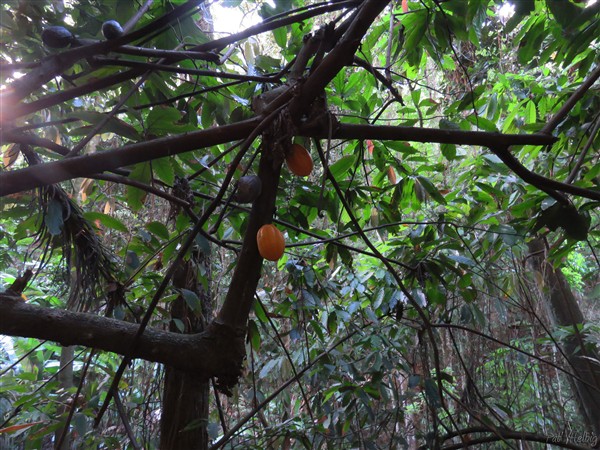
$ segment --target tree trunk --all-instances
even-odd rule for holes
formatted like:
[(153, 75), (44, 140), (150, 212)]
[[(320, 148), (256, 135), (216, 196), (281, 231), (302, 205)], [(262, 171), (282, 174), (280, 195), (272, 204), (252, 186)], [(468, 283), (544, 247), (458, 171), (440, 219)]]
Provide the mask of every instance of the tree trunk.
[[(204, 450), (208, 449), (208, 437), (207, 430), (209, 410), (209, 383), (201, 381), (195, 374), (181, 371), (171, 367), (165, 366), (165, 372), (161, 426), (160, 448), (164, 450), (177, 449)], [(191, 334), (203, 331), (212, 313), (210, 285), (210, 253), (194, 253), (189, 260), (185, 262), (175, 275), (173, 279), (174, 286), (195, 293), (200, 300), (202, 311), (193, 311), (181, 294), (172, 304), (171, 313), (172, 320), (170, 326), (171, 331), (181, 332)], [(203, 286), (202, 279), (208, 284)]]
[(589, 432), (600, 435), (600, 366), (594, 362), (599, 360), (598, 348), (586, 339), (586, 335), (580, 331), (579, 326), (583, 325), (584, 321), (583, 315), (566, 279), (562, 272), (546, 260), (546, 248), (544, 242), (540, 237), (529, 243), (530, 259), (532, 267), (541, 274), (550, 308), (555, 325), (561, 327), (567, 327), (572, 330), (572, 334), (566, 338), (562, 349), (569, 364), (566, 370), (575, 374), (579, 378), (571, 378), (570, 382), (574, 388), (575, 396), (574, 396)]
[[(74, 346), (61, 347), (60, 362), (60, 371), (58, 375), (58, 380), (60, 387), (63, 392), (62, 399), (63, 403), (57, 407), (57, 416), (62, 416), (66, 417), (66, 414), (70, 408), (77, 408), (77, 399), (75, 399), (72, 406), (67, 406), (66, 400), (73, 396), (68, 391), (73, 385), (73, 370)], [(71, 448), (72, 433), (67, 430), (66, 435), (61, 446), (55, 450), (67, 450)], [(55, 431), (55, 442), (57, 444), (64, 430), (62, 427)]]

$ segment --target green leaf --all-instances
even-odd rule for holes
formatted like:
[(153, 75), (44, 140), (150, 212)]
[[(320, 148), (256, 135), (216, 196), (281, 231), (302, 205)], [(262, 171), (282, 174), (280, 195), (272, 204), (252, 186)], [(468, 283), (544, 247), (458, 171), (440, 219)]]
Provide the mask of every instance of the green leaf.
[(471, 259), (464, 256), (452, 253), (448, 253), (446, 256), (451, 260), (456, 262), (462, 265), (465, 265), (469, 267), (472, 267), (476, 265), (474, 261)]
[(535, 124), (537, 116), (537, 114), (535, 104), (532, 100), (527, 103), (525, 115), (525, 122), (528, 124)]
[(177, 329), (180, 333), (184, 333), (185, 331), (185, 325), (183, 321), (179, 319), (175, 318), (171, 318), (172, 322), (173, 322)]
[(505, 29), (505, 33), (509, 33), (526, 17), (533, 11), (535, 10), (535, 0), (520, 0), (514, 3), (515, 8), (515, 12), (513, 16), (509, 20), (506, 25)]
[[(120, 136), (136, 141), (142, 140), (141, 136), (133, 126), (115, 117), (111, 117), (101, 130), (102, 133), (111, 132)], [(96, 125), (106, 119), (107, 115), (103, 113), (92, 111), (78, 111), (75, 113), (70, 114), (66, 117), (85, 121), (94, 125)]]
[[(132, 186), (127, 186), (126, 191), (127, 204), (132, 208), (133, 211), (139, 211), (143, 206), (147, 193), (148, 192)], [(134, 165), (134, 168), (130, 174), (130, 178), (144, 183), (149, 184), (151, 180), (151, 162), (145, 162)]]
[(343, 157), (332, 165), (329, 168), (334, 178), (338, 180), (349, 171), (350, 168), (353, 167), (356, 161), (357, 155), (348, 155)]
[(260, 331), (257, 325), (255, 320), (251, 319), (248, 321), (247, 334), (247, 338), (251, 345), (254, 351), (259, 351), (261, 344), (261, 338)]
[(258, 320), (263, 323), (268, 323), (269, 321), (267, 314), (267, 313), (263, 307), (262, 303), (257, 301), (258, 302), (254, 302), (254, 307), (253, 305), (254, 312)]
[(438, 390), (438, 386), (436, 382), (431, 378), (426, 378), (424, 381), (425, 393), (428, 400), (428, 404), (435, 408), (441, 407), (442, 405)]
[(135, 251), (128, 250), (125, 257), (125, 265), (130, 269), (134, 270), (140, 267), (140, 260), (138, 255)]
[(196, 293), (190, 290), (182, 288), (180, 291), (182, 296), (190, 310), (197, 314), (201, 313), (202, 309), (202, 305), (200, 299)]
[(425, 35), (429, 20), (429, 14), (427, 9), (423, 9), (410, 14), (404, 15), (402, 19), (402, 24), (405, 28), (405, 39), (404, 46), (408, 51), (412, 51), (418, 47), (420, 42)]
[(419, 386), (420, 386), (422, 378), (421, 375), (414, 374), (416, 375), (410, 375), (408, 378), (408, 387), (411, 388), (415, 388)]
[(61, 202), (58, 200), (53, 198), (49, 203), (47, 207), (46, 213), (44, 218), (44, 222), (47, 228), (51, 235), (56, 236), (61, 234), (64, 223), (63, 214), (63, 208)]
[(121, 232), (128, 233), (128, 228), (123, 222), (116, 218), (99, 212), (85, 212), (83, 217), (87, 220), (91, 222), (99, 221), (104, 227), (115, 230)]
[(194, 131), (196, 127), (190, 124), (185, 124), (179, 123), (182, 119), (182, 115), (180, 111), (173, 107), (154, 107), (149, 113), (146, 120), (147, 132), (159, 136), (163, 136), (172, 133), (180, 133), (188, 131)]
[(167, 228), (164, 224), (160, 222), (154, 221), (155, 222), (151, 222), (146, 225), (146, 229), (157, 236), (165, 240), (169, 240), (170, 234)]
[(446, 205), (446, 200), (432, 182), (427, 178), (420, 175), (416, 177), (419, 183), (432, 198), (439, 203), (443, 205)]
[(497, 132), (499, 131), (495, 123), (488, 119), (481, 116), (476, 116), (472, 114), (465, 119), (472, 124), (478, 127), (479, 129), (490, 132)]
[(279, 47), (283, 48), (282, 49), (286, 48), (287, 40), (287, 31), (286, 27), (281, 27), (274, 30), (273, 29), (273, 34), (275, 41)]
[(280, 60), (267, 55), (258, 55), (255, 60), (255, 65), (259, 68), (266, 72), (272, 71), (273, 69), (278, 70), (280, 69)]
[(569, 1), (561, 0), (546, 0), (546, 4), (552, 13), (556, 21), (564, 28), (569, 27), (572, 23), (576, 21), (582, 10), (582, 9)]
[(443, 118), (439, 120), (439, 128), (443, 130), (447, 130), (460, 131), (461, 129), (460, 125), (454, 122), (444, 118)]
[(152, 161), (152, 170), (158, 179), (164, 182), (169, 185), (173, 184), (175, 176), (175, 172), (173, 166), (171, 162), (172, 158), (168, 157), (156, 159)]
[(512, 226), (504, 224), (494, 225), (489, 228), (490, 232), (497, 233), (506, 245), (513, 246), (517, 244), (523, 240), (522, 236), (520, 236)]
[(455, 159), (457, 155), (457, 151), (456, 146), (455, 144), (441, 144), (441, 151), (443, 156), (449, 160), (451, 160)]
[(521, 64), (529, 64), (538, 53), (545, 37), (546, 37), (546, 24), (544, 19), (541, 16), (536, 22), (527, 32), (519, 44), (518, 59)]

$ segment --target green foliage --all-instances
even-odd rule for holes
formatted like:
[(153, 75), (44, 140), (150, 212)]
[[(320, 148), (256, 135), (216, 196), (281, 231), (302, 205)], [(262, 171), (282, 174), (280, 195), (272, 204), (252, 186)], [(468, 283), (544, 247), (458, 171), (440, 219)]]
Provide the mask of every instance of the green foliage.
[[(519, 351), (550, 358), (551, 343), (537, 339), (548, 330), (540, 300), (530, 298), (530, 280), (525, 272), (527, 241), (542, 234), (551, 244), (552, 262), (562, 270), (573, 289), (588, 294), (597, 282), (598, 204), (573, 195), (565, 205), (515, 175), (497, 155), (482, 147), (450, 143), (377, 140), (321, 140), (330, 175), (341, 192), (340, 197), (312, 145), (315, 169), (309, 178), (297, 178), (282, 168), (275, 218), (286, 233), (286, 257), (265, 267), (247, 332), (248, 371), (224, 411), (229, 428), (272, 392), (307, 366), (309, 370), (264, 408), (260, 419), (238, 432), (229, 445), (247, 448), (285, 447), (304, 448), (404, 448), (411, 444), (435, 446), (448, 430), (471, 426), (473, 418), (521, 431), (559, 433), (565, 420), (577, 421), (576, 407), (565, 399), (563, 379), (547, 374), (550, 366)], [(452, 133), (467, 131), (526, 134), (540, 131), (598, 64), (599, 8), (566, 1), (519, 1), (512, 17), (499, 16), (500, 1), (465, 0), (450, 2), (430, 1), (394, 2), (373, 25), (357, 53), (372, 69), (348, 62), (326, 87), (327, 106), (341, 123), (437, 128)], [(233, 123), (253, 116), (252, 98), (287, 81), (276, 77), (295, 58), (307, 35), (335, 18), (346, 19), (337, 12), (330, 12), (235, 42), (221, 51), (223, 65), (190, 59), (176, 63), (182, 73), (153, 70), (136, 89), (130, 79), (100, 92), (93, 90), (39, 110), (22, 119), (34, 135), (70, 149), (102, 122), (122, 98), (129, 96), (83, 151), (102, 152), (127, 145)], [(119, 268), (94, 312), (105, 312), (118, 291), (124, 301), (112, 306), (113, 318), (138, 322), (195, 220), (209, 208), (231, 169), (235, 179), (258, 171), (259, 139), (233, 168), (235, 150), (223, 144), (131, 165), (108, 177), (61, 185), (83, 207), (83, 216), (110, 250)], [(67, 219), (62, 205), (54, 200), (39, 214), (33, 194), (2, 198), (0, 226), (0, 276), (7, 287), (30, 265), (41, 270), (24, 294), (31, 303), (62, 308), (67, 304), (68, 291), (59, 289), (62, 261), (71, 254), (57, 242)], [(13, 435), (10, 444), (39, 449), (66, 423), (65, 399), (75, 394), (75, 386), (61, 390), (57, 381), (61, 349), (57, 344), (22, 338), (13, 340), (16, 363), (1, 351), (0, 413), (12, 424), (36, 424)], [(9, 63), (32, 63), (56, 52), (41, 45), (40, 34), (45, 25), (65, 25), (80, 38), (99, 39), (102, 21), (113, 18), (123, 24), (134, 14), (135, 2), (5, 2), (0, 8), (3, 41), (0, 56)], [(600, 185), (597, 124), (600, 98), (594, 89), (588, 90), (554, 131), (557, 141), (549, 147), (521, 146), (509, 150), (529, 171), (563, 182), (573, 176), (574, 185), (597, 192)], [(121, 361), (113, 354), (95, 354), (71, 425), (79, 447), (125, 448), (127, 439), (116, 411), (109, 411), (98, 433), (91, 422)], [(213, 248), (211, 273), (202, 273), (198, 282), (212, 287), (216, 305), (225, 297), (247, 225), (248, 210), (225, 202), (233, 191), (230, 185), (196, 249)], [(145, 448), (157, 448), (160, 367), (138, 361), (119, 386), (136, 436)], [(196, 10), (136, 44), (166, 50), (203, 44), (213, 38), (198, 28), (201, 14)], [(27, 97), (30, 102), (128, 70), (83, 60)], [(202, 300), (190, 289), (169, 288), (154, 314), (151, 326), (186, 330), (186, 322), (170, 317), (170, 308), (179, 295), (192, 311), (202, 312)], [(312, 6), (318, 2), (234, 0), (222, 4), (262, 19), (277, 20), (297, 7)], [(142, 27), (184, 2), (154, 2), (136, 27)], [(75, 380), (82, 376), (89, 350), (75, 348)], [(223, 432), (215, 406), (208, 419), (211, 438), (216, 441)], [(51, 235), (51, 258), (35, 243), (40, 228)], [(192, 69), (271, 77), (240, 81)], [(50, 146), (36, 148), (44, 161), (57, 157)], [(2, 72), (0, 83), (10, 85), (11, 74)], [(141, 55), (120, 55), (135, 61), (147, 61)], [(483, 339), (481, 333), (493, 336), (497, 345)], [(25, 165), (21, 157), (8, 170)]]

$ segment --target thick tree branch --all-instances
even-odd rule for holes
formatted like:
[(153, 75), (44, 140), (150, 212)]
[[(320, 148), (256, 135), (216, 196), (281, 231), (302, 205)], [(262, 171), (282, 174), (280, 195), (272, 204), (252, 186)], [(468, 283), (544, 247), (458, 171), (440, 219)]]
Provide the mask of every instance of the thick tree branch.
[[(94, 315), (37, 306), (24, 302), (21, 297), (6, 294), (0, 294), (0, 334), (49, 340), (66, 345), (80, 345), (123, 355), (130, 351), (139, 325)], [(211, 325), (206, 332), (191, 335), (169, 332), (148, 328), (143, 333), (132, 357), (165, 364), (186, 371), (192, 371), (204, 378), (215, 376), (230, 376), (239, 372), (239, 364), (244, 354), (243, 341), (230, 330), (223, 326)]]
[(323, 91), (328, 84), (339, 72), (345, 66), (351, 65), (355, 54), (363, 37), (377, 17), (390, 1), (388, 0), (367, 0), (360, 7), (359, 11), (347, 31), (329, 54), (324, 59), (301, 87), (298, 94), (290, 105), (290, 116), (299, 121), (302, 114), (306, 112), (312, 103)]
[[(11, 194), (79, 177), (84, 177), (133, 164), (204, 148), (245, 138), (259, 122), (261, 118), (255, 118), (229, 125), (127, 145), (119, 149), (96, 153), (44, 164), (24, 169), (0, 173), (0, 196)], [(340, 124), (331, 137), (335, 139), (365, 139), (449, 143), (490, 147), (494, 145), (547, 145), (555, 142), (556, 138), (546, 135), (535, 134), (529, 135), (513, 135), (485, 132), (430, 129), (425, 128)], [(299, 135), (327, 138), (322, 130), (299, 129)]]
[(506, 165), (510, 169), (525, 182), (534, 186), (546, 192), (560, 202), (565, 203), (566, 201), (560, 193), (563, 192), (578, 196), (595, 200), (600, 200), (600, 191), (591, 190), (574, 185), (568, 184), (544, 177), (531, 171), (521, 164), (512, 154), (507, 147), (491, 146), (490, 150), (500, 158)]

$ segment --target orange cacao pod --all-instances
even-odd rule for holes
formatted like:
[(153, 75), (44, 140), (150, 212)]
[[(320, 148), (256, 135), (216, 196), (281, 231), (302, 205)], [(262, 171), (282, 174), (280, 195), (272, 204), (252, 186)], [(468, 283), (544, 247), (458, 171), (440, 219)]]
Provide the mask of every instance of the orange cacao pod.
[(260, 255), (265, 259), (272, 261), (276, 261), (281, 258), (285, 250), (285, 241), (282, 233), (272, 224), (265, 224), (257, 231), (257, 244)]
[(293, 144), (289, 150), (286, 158), (286, 162), (290, 171), (295, 175), (304, 177), (311, 174), (313, 167), (313, 162), (309, 152), (301, 145), (297, 144)]

